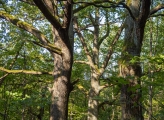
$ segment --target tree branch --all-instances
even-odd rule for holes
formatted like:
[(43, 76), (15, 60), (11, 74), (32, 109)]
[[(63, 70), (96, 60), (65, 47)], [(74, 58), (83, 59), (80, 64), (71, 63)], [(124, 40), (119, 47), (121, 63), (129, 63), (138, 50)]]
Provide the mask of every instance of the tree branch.
[(108, 37), (110, 32), (109, 27), (109, 23), (107, 23), (107, 30), (105, 35), (100, 38), (98, 45), (100, 46), (103, 41)]
[(153, 17), (164, 16), (164, 14), (152, 14), (154, 15), (150, 15), (149, 17)]
[[(74, 13), (76, 13), (85, 8), (93, 5), (93, 6), (97, 7), (108, 8), (113, 8), (118, 7), (123, 1), (124, 3), (124, 0), (119, 2), (115, 2), (107, 0), (100, 0), (102, 1), (99, 0), (98, 1), (90, 2), (74, 2), (74, 4), (78, 4), (81, 3), (82, 5), (75, 9), (74, 8)], [(111, 6), (98, 5), (98, 4), (105, 3), (105, 2), (108, 3), (112, 4), (111, 5)]]
[(113, 104), (116, 100), (115, 98), (113, 101), (109, 101), (107, 100), (99, 104), (98, 109), (102, 108), (105, 104), (109, 105), (113, 105)]
[[(96, 7), (109, 8), (111, 8), (122, 7), (127, 9), (131, 17), (135, 20), (136, 19), (132, 13), (129, 7), (124, 3), (126, 1), (124, 0), (123, 0), (119, 2), (115, 2), (107, 0), (103, 0), (101, 1), (87, 2), (74, 2), (74, 4), (82, 3), (82, 5), (75, 9), (74, 8), (74, 13), (76, 13), (85, 8), (92, 5)], [(109, 6), (99, 5), (97, 4), (104, 3), (105, 2), (112, 4)], [(120, 6), (121, 5), (123, 6)]]
[(123, 29), (124, 29), (124, 23), (123, 23), (117, 33), (115, 37), (112, 42), (112, 43), (109, 48), (108, 51), (108, 52), (101, 67), (100, 69), (100, 73), (103, 73), (106, 67), (113, 52), (115, 45), (117, 42), (121, 34)]
[[(13, 69), (12, 68), (19, 55), (19, 53), (22, 48), (24, 44), (24, 42), (22, 42), (19, 49), (18, 50), (14, 58), (13, 57), (13, 61), (10, 63), (9, 68), (9, 69)], [(10, 74), (8, 73), (7, 73), (1, 77), (0, 78), (0, 86), (1, 86), (6, 77)]]
[(84, 38), (81, 33), (78, 26), (77, 19), (75, 19), (74, 22), (75, 25), (74, 26), (75, 29), (77, 34), (79, 37), (83, 47), (85, 53), (89, 61), (89, 65), (93, 68), (95, 68), (95, 66), (94, 66), (92, 58), (88, 48), (87, 49), (87, 45)]
[(95, 4), (103, 3), (105, 1), (103, 0), (102, 1), (98, 1), (90, 2), (74, 2), (74, 4), (77, 4), (82, 3), (82, 5), (75, 9), (74, 10), (73, 12), (76, 13), (83, 9), (92, 5), (97, 5)]
[(76, 85), (78, 83), (80, 79), (78, 77), (78, 79), (70, 83), (70, 93), (73, 89), (74, 90), (75, 83)]
[(36, 6), (34, 2), (31, 0), (18, 0), (25, 3), (26, 3), (30, 5)]
[(30, 70), (12, 70), (6, 69), (2, 67), (0, 67), (0, 71), (3, 71), (10, 74), (12, 73), (13, 74), (17, 74), (22, 73), (26, 74), (39, 75), (48, 74), (49, 75), (53, 75), (53, 72), (43, 72)]
[(109, 24), (108, 14), (107, 11), (105, 17), (106, 15), (106, 25), (107, 23), (106, 28), (107, 26), (106, 30), (106, 34), (101, 38), (100, 39), (98, 43), (98, 46), (100, 46), (103, 41), (109, 36), (110, 31)]
[(0, 86), (1, 86), (4, 80), (9, 74), (10, 73), (7, 73), (1, 77), (0, 78)]
[(125, 8), (127, 9), (129, 13), (133, 20), (137, 20), (136, 19), (131, 10), (125, 3), (121, 2), (120, 4)]
[(105, 85), (101, 85), (99, 88), (100, 91), (105, 88), (110, 87), (115, 85), (113, 84), (109, 84), (111, 85), (107, 84), (103, 84)]
[(76, 63), (85, 64), (90, 66), (90, 63), (85, 61), (76, 61), (75, 59), (74, 63)]
[(164, 4), (160, 4), (154, 8), (150, 11), (150, 15), (154, 14), (159, 11), (159, 10), (164, 9)]
[(4, 19), (5, 19), (13, 24), (18, 27), (25, 30), (30, 33), (32, 34), (39, 39), (41, 43), (38, 44), (42, 44), (40, 45), (45, 46), (45, 49), (48, 45), (49, 50), (51, 50), (56, 53), (59, 54), (61, 54), (61, 49), (51, 44), (50, 43), (44, 34), (43, 34), (38, 30), (29, 24), (18, 19), (11, 15), (10, 15), (4, 11), (0, 11), (0, 17)]
[(161, 72), (162, 68), (157, 68), (159, 69), (149, 71), (142, 74), (142, 76), (155, 73), (160, 72)]
[(62, 26), (59, 21), (58, 18), (59, 20), (59, 18), (51, 13), (47, 8), (47, 7), (42, 0), (33, 0), (36, 5), (47, 19), (54, 27), (58, 30), (62, 28)]
[(62, 55), (62, 51), (58, 48), (54, 46), (54, 45), (49, 43), (46, 45), (40, 43), (35, 41), (29, 41), (39, 46), (47, 49), (51, 51), (60, 55)]

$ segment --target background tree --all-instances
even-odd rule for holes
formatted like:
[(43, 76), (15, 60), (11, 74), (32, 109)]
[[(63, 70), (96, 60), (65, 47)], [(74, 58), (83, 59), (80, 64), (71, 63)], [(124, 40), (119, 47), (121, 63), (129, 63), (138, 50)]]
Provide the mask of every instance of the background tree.
[[(79, 63), (80, 63), (89, 65), (90, 69), (90, 73), (91, 75), (89, 76), (90, 80), (90, 86), (88, 98), (88, 120), (96, 120), (98, 119), (98, 115), (99, 99), (100, 91), (109, 86), (107, 83), (100, 83), (100, 78), (103, 74), (105, 70), (108, 65), (108, 62), (111, 57), (117, 42), (120, 36), (123, 29), (123, 25), (122, 25), (119, 30), (117, 24), (122, 24), (122, 20), (115, 22), (115, 19), (111, 17), (114, 13), (115, 12), (112, 8), (111, 12), (110, 10), (106, 10), (102, 8), (97, 8), (91, 9), (94, 7), (92, 6), (88, 7), (84, 10), (79, 13), (77, 13), (77, 16), (82, 16), (77, 19), (77, 22), (75, 19), (74, 27), (77, 34), (78, 38), (81, 42), (82, 48), (80, 48), (84, 51), (85, 59), (86, 60), (76, 61), (74, 62)], [(111, 32), (112, 30), (112, 26), (114, 30), (118, 29), (118, 32)], [(107, 37), (111, 34), (111, 40)], [(110, 7), (110, 4), (106, 4), (109, 5)], [(102, 48), (107, 47), (104, 49)], [(103, 33), (100, 32), (102, 31)], [(105, 45), (108, 44), (107, 46)]]
[[(128, 80), (128, 84), (122, 85), (121, 90), (121, 94), (122, 114), (122, 118), (123, 120), (132, 119), (143, 119), (142, 113), (141, 96), (141, 92), (140, 79), (142, 74), (141, 67), (139, 61), (134, 62), (130, 60), (134, 57), (140, 57), (142, 44), (145, 26), (147, 20), (150, 15), (154, 13), (153, 10), (151, 12), (150, 9), (151, 1), (147, 1), (141, 0), (143, 1), (137, 0), (133, 0), (131, 1), (127, 1), (127, 5), (129, 8), (128, 10), (129, 14), (127, 15), (125, 29), (124, 47), (122, 53), (122, 61), (120, 67), (120, 75), (127, 80)], [(159, 10), (155, 9), (158, 10), (154, 12), (156, 12)]]

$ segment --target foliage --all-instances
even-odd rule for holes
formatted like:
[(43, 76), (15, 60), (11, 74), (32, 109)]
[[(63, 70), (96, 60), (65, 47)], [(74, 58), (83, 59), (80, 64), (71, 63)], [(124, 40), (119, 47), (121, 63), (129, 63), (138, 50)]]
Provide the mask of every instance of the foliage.
[[(21, 74), (8, 74), (4, 71), (0, 71), (0, 119), (9, 120), (28, 119), (30, 120), (38, 118), (44, 108), (43, 120), (49, 119), (50, 109), (50, 95), (49, 87), (52, 87), (53, 77), (50, 75), (45, 74), (39, 75), (34, 75), (19, 73)], [(164, 84), (163, 80), (164, 78), (164, 57), (163, 48), (164, 44), (163, 37), (163, 32), (164, 28), (163, 26), (164, 18), (160, 16), (148, 19), (146, 26), (143, 47), (141, 56), (132, 58), (129, 64), (140, 63), (142, 67), (142, 75), (141, 79), (142, 85), (142, 100), (144, 111), (143, 109), (145, 120), (148, 116), (149, 112), (149, 99), (152, 98), (153, 117), (159, 120), (163, 118), (164, 106), (163, 98)], [(27, 32), (16, 27), (3, 19), (0, 19), (0, 66), (10, 70), (30, 70), (48, 72), (54, 69), (52, 54), (47, 50), (33, 43), (33, 41), (38, 41), (38, 39)], [(122, 33), (117, 43), (106, 68), (99, 80), (101, 86), (106, 86), (101, 91), (99, 96), (94, 98), (98, 100), (99, 104), (99, 114), (98, 116), (99, 120), (108, 120), (106, 119), (114, 120), (121, 119), (120, 94), (120, 86), (128, 84), (128, 82), (123, 78), (119, 76), (119, 61), (121, 61), (121, 53), (123, 45), (123, 41), (124, 37)], [(87, 57), (81, 42), (76, 32), (75, 34), (74, 49), (74, 64), (72, 70), (71, 82), (78, 81), (73, 87), (73, 91), (70, 93), (68, 115), (68, 120), (83, 120), (87, 119), (89, 88), (90, 90), (91, 67), (87, 64), (79, 64), (78, 61), (82, 61), (87, 62)], [(51, 31), (52, 29), (49, 22), (46, 19), (36, 7), (20, 1), (10, 0), (6, 1), (2, 0), (0, 2), (0, 11), (2, 10), (32, 25), (42, 32), (52, 43), (53, 41), (53, 37)], [(125, 15), (123, 8), (101, 8), (99, 10), (100, 16), (99, 20), (100, 24), (99, 30), (100, 32), (99, 37), (102, 38), (109, 30), (109, 33), (101, 45), (99, 51), (99, 66), (101, 66), (108, 52), (108, 48), (112, 47), (111, 43), (119, 29), (120, 25), (124, 21)], [(89, 52), (93, 53), (93, 42), (94, 38), (93, 29), (93, 24), (90, 17), (94, 18), (96, 6), (89, 6), (74, 14), (78, 19), (78, 24), (87, 45)], [(130, 91), (134, 91), (140, 87), (136, 85)], [(153, 3), (154, 6), (161, 2), (162, 3), (164, 1), (158, 1)], [(75, 4), (74, 9), (78, 7), (84, 4)], [(151, 96), (148, 87), (153, 87)], [(112, 4), (104, 3), (102, 5), (110, 6)], [(150, 46), (150, 41), (153, 37), (152, 43)], [(150, 34), (150, 29), (154, 30)], [(94, 1), (85, 1), (89, 3)], [(80, 2), (76, 0), (73, 2)]]

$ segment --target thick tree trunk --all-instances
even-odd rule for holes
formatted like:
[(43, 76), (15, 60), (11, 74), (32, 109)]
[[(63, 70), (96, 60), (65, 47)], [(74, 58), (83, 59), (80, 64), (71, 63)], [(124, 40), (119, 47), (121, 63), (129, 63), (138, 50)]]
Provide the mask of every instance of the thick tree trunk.
[[(50, 120), (67, 120), (68, 114), (68, 102), (69, 94), (71, 90), (70, 87), (70, 80), (72, 68), (73, 58), (73, 54), (72, 50), (68, 49), (68, 46), (63, 42), (62, 38), (65, 38), (66, 41), (66, 38), (69, 42), (69, 38), (67, 34), (61, 38), (59, 35), (58, 31), (54, 28), (53, 30), (54, 34), (55, 45), (56, 45), (62, 48), (62, 53), (64, 54), (60, 55), (54, 54), (54, 82), (52, 90), (52, 95), (51, 99), (52, 101), (50, 115)], [(61, 32), (63, 33), (62, 30)]]
[[(125, 33), (125, 41), (124, 48), (122, 56), (122, 63), (120, 66), (120, 75), (125, 78), (128, 82), (128, 84), (124, 85), (122, 85), (121, 90), (121, 96), (122, 116), (122, 120), (141, 120), (143, 119), (142, 114), (142, 107), (140, 103), (141, 94), (140, 83), (141, 71), (141, 67), (139, 63), (139, 61), (133, 62), (135, 63), (130, 63), (133, 57), (138, 56), (138, 57), (140, 56), (141, 48), (141, 44), (137, 38), (136, 33), (135, 35), (133, 31), (138, 31), (136, 30), (142, 31), (136, 26), (138, 26), (137, 23), (131, 21), (130, 24), (129, 24), (129, 20), (127, 20), (127, 21), (129, 25), (129, 28), (125, 28), (128, 30), (124, 30), (129, 33)], [(128, 18), (127, 19), (131, 19), (129, 18)], [(138, 34), (140, 34), (139, 32)]]
[[(72, 68), (73, 60), (73, 40), (74, 36), (73, 29), (73, 20), (72, 22), (73, 14), (73, 7), (72, 0), (59, 1), (55, 0), (43, 0), (39, 1), (37, 0), (33, 0), (38, 7), (50, 23), (51, 23), (52, 27), (52, 31), (54, 43), (54, 45), (61, 49), (61, 54), (57, 54), (52, 51), (51, 52), (51, 53), (54, 57), (54, 79), (53, 86), (51, 90), (51, 95), (52, 93), (51, 99), (50, 118), (50, 120), (67, 120), (68, 118), (68, 104), (69, 94), (71, 90), (71, 86), (70, 80)], [(63, 11), (58, 11), (58, 5), (61, 6)]]
[[(142, 108), (140, 100), (141, 98), (140, 80), (141, 74), (141, 67), (139, 61), (130, 62), (135, 56), (138, 57), (140, 57), (141, 50), (143, 37), (144, 33), (144, 29), (146, 22), (146, 20), (149, 14), (150, 1), (146, 4), (145, 0), (143, 0), (142, 3), (140, 3), (141, 1), (139, 0), (133, 0), (127, 4), (131, 10), (132, 14), (127, 16), (125, 26), (125, 38), (124, 47), (122, 53), (122, 58), (120, 66), (120, 76), (121, 76), (126, 79), (128, 83), (124, 85), (121, 86), (121, 98), (122, 116), (122, 120), (143, 120), (142, 112)], [(133, 15), (134, 18), (132, 18), (132, 15)], [(146, 10), (147, 12), (147, 13), (145, 12)]]
[(125, 85), (122, 85), (121, 90), (121, 99), (122, 115), (122, 120), (143, 120), (142, 111), (142, 107), (140, 101), (141, 96), (140, 83), (139, 77), (141, 74), (141, 69), (140, 65), (130, 65), (122, 67), (121, 72), (123, 74), (121, 74), (129, 83)]

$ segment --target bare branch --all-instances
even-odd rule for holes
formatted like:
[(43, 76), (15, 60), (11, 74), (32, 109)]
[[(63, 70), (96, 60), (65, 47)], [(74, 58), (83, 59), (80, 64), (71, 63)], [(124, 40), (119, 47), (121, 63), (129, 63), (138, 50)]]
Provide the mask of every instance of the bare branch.
[(91, 2), (74, 2), (74, 4), (80, 4), (81, 3), (82, 5), (75, 9), (73, 12), (76, 13), (85, 8), (92, 5), (97, 5), (95, 4), (99, 3), (97, 4), (102, 3), (105, 1), (103, 0), (101, 1), (97, 1)]
[[(111, 8), (122, 7), (127, 9), (131, 17), (135, 20), (136, 19), (132, 13), (132, 12), (128, 6), (124, 3), (126, 1), (124, 0), (123, 0), (119, 2), (115, 2), (107, 0), (101, 0), (101, 1), (87, 2), (74, 2), (74, 4), (78, 4), (81, 3), (82, 5), (75, 9), (74, 12), (75, 13), (76, 13), (85, 8), (92, 5), (96, 7), (109, 8)], [(110, 6), (98, 5), (100, 4), (106, 2), (111, 4)]]
[(26, 74), (39, 75), (48, 74), (49, 75), (53, 75), (53, 72), (46, 72), (42, 71), (44, 72), (30, 70), (12, 70), (6, 69), (2, 67), (0, 67), (0, 70), (10, 74), (12, 73), (13, 74), (17, 74), (22, 73)]

